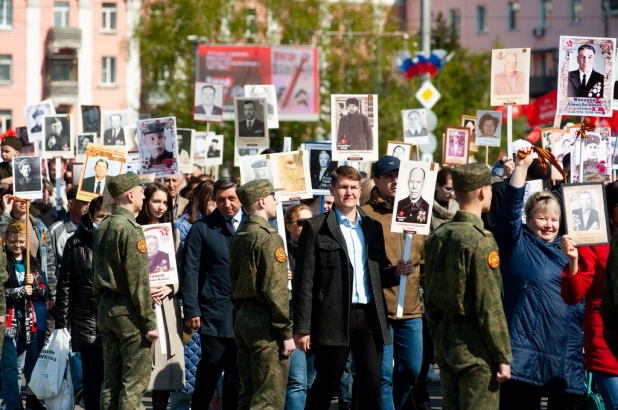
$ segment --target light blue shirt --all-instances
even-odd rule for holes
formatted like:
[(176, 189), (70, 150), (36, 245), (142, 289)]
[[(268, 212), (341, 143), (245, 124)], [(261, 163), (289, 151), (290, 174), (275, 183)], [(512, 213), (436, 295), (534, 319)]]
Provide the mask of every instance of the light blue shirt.
[(348, 253), (353, 270), (352, 304), (366, 304), (370, 302), (372, 296), (369, 281), (367, 258), (367, 251), (364, 236), (361, 225), (363, 220), (357, 210), (357, 222), (354, 224), (339, 211), (335, 208), (336, 218), (345, 239)]
[(235, 230), (238, 230), (238, 228), (242, 219), (242, 216), (243, 212), (242, 208), (239, 208), (239, 211), (230, 219), (232, 219), (232, 223), (234, 227)]

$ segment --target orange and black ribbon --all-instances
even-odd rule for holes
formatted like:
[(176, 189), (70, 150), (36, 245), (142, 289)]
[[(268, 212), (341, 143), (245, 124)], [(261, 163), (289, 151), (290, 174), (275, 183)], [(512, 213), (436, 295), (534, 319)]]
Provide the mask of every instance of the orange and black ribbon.
[(518, 157), (522, 159), (534, 151), (538, 154), (539, 164), (543, 172), (547, 174), (548, 168), (548, 163), (554, 166), (562, 176), (565, 181), (567, 180), (566, 172), (563, 169), (559, 164), (554, 155), (542, 148), (534, 146), (532, 146), (530, 153), (525, 153), (521, 151), (517, 152)]
[(581, 125), (579, 130), (577, 130), (575, 139), (571, 145), (575, 144), (576, 140), (577, 142), (577, 137), (579, 137), (584, 138), (582, 139), (588, 138), (587, 132), (590, 132), (595, 130), (596, 129), (596, 125), (592, 123), (592, 121), (589, 117), (585, 117)]

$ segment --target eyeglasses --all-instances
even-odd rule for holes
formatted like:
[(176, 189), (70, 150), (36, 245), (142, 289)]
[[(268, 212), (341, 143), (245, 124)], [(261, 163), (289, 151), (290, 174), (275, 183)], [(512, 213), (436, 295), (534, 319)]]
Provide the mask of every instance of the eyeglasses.
[(292, 221), (292, 223), (297, 223), (295, 224), (299, 227), (302, 227), (307, 218), (303, 218), (299, 219), (295, 220), (297, 221)]

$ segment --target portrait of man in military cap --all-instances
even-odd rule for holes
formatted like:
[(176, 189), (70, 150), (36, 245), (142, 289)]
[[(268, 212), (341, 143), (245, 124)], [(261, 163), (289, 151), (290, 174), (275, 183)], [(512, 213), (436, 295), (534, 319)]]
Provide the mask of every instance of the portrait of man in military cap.
[(221, 156), (221, 151), (219, 147), (219, 140), (215, 138), (213, 138), (210, 145), (209, 145), (207, 153), (207, 158), (216, 158)]
[(44, 133), (43, 149), (44, 157), (51, 158), (60, 156), (65, 157), (73, 157), (74, 147), (73, 139), (69, 136), (73, 135), (73, 127), (72, 116), (66, 115), (62, 115), (45, 115), (43, 123), (43, 135)]
[(42, 197), (42, 185), (41, 162), (41, 157), (16, 157), (13, 161), (13, 175), (15, 176), (14, 193), (17, 196), (25, 198), (36, 199)]
[(203, 154), (202, 158), (206, 158), (203, 161), (203, 165), (209, 166), (216, 165), (221, 165), (223, 162), (223, 154), (224, 142), (223, 135), (208, 135), (203, 141), (202, 146), (202, 150)]
[(175, 117), (163, 117), (158, 118), (139, 120), (137, 124), (140, 158), (142, 169), (142, 173), (154, 173), (158, 176), (162, 176), (175, 175), (179, 173), (177, 131)]
[[(598, 127), (595, 131), (587, 132), (587, 138), (581, 138), (581, 146), (577, 138), (577, 132), (580, 127), (573, 127), (569, 129), (570, 134), (569, 136), (572, 141), (577, 141), (577, 143), (573, 144), (568, 147), (571, 155), (571, 173), (570, 171), (571, 182), (582, 182), (582, 178), (580, 178), (580, 164), (583, 165), (583, 175), (591, 171), (597, 171), (609, 178), (612, 172), (611, 168), (612, 152), (610, 146), (610, 141), (611, 129), (607, 127)], [(580, 146), (582, 150), (580, 155)]]
[(266, 159), (266, 155), (254, 155), (240, 158), (241, 166), (241, 180), (243, 184), (258, 179), (267, 179), (272, 182), (273, 179), (271, 169), (271, 160)]
[(43, 131), (44, 115), (52, 115), (56, 113), (55, 108), (51, 100), (46, 100), (36, 104), (24, 107), (26, 123), (26, 126), (29, 136), (31, 142), (41, 141), (43, 137)]
[(149, 124), (142, 133), (145, 146), (150, 156), (150, 160), (151, 164), (156, 165), (162, 164), (168, 160), (173, 160), (173, 155), (166, 147), (167, 143), (166, 128), (164, 124), (158, 121)]

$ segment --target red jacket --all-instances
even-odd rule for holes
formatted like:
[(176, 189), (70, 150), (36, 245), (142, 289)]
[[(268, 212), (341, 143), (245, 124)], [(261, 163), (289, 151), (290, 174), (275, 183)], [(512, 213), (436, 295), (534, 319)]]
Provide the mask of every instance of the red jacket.
[(610, 245), (600, 245), (596, 246), (579, 247), (579, 272), (573, 276), (567, 274), (566, 267), (562, 274), (561, 295), (565, 303), (573, 305), (579, 303), (585, 296), (584, 331), (585, 368), (590, 371), (599, 371), (618, 375), (618, 361), (611, 352), (603, 336), (603, 324), (599, 309), (603, 293), (607, 262), (610, 250)]

